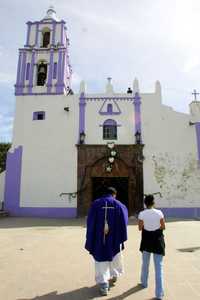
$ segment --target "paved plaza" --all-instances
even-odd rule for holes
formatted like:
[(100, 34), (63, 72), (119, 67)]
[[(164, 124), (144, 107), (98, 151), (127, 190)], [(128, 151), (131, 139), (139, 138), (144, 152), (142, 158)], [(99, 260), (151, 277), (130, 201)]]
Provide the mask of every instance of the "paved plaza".
[[(138, 285), (141, 261), (141, 255), (138, 250), (140, 241), (140, 234), (137, 229), (136, 222), (131, 219), (128, 229), (129, 233), (129, 237), (124, 254), (125, 274), (119, 280), (116, 286), (112, 288), (108, 296), (104, 297), (100, 297), (94, 281), (94, 268), (92, 258), (84, 249), (85, 235), (86, 230), (85, 225), (85, 219), (67, 220), (39, 219), (15, 218), (0, 218), (0, 300), (64, 300), (109, 299), (115, 300), (120, 299), (150, 300), (154, 299), (154, 274), (152, 260), (150, 273), (149, 288), (141, 290)], [(200, 300), (200, 222), (196, 220), (168, 220), (165, 233), (166, 243), (166, 256), (164, 261), (165, 289), (165, 300)]]

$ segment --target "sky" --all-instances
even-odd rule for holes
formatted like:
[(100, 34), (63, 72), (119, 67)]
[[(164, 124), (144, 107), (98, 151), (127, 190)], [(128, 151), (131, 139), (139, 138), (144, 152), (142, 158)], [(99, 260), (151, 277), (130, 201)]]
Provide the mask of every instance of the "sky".
[(115, 92), (126, 92), (127, 87), (131, 86), (134, 78), (138, 77), (141, 93), (153, 93), (156, 80), (160, 80), (162, 88), (163, 104), (173, 107), (174, 110), (189, 113), (189, 104), (193, 99), (191, 92), (195, 89), (200, 92), (200, 0), (81, 0), (39, 0), (32, 1), (26, 0), (0, 0), (0, 26), (1, 30), (0, 41), (0, 141), (6, 142), (11, 141), (15, 104), (14, 88), (18, 57), (18, 48), (23, 47), (26, 37), (26, 21), (39, 21), (44, 17), (49, 6), (53, 5), (59, 18), (65, 20), (68, 30), (68, 36), (70, 40), (70, 60), (73, 71), (72, 86), (74, 91), (78, 93), (80, 81), (85, 79), (87, 86), (87, 93), (104, 92), (107, 78), (111, 76)]

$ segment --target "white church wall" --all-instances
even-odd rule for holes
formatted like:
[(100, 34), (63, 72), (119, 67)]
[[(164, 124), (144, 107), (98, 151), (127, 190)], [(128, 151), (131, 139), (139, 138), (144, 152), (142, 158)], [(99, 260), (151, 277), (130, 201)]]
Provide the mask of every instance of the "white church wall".
[(200, 171), (198, 161), (197, 152), (196, 133), (194, 127), (189, 126), (190, 115), (173, 111), (172, 108), (162, 105), (155, 105), (153, 95), (152, 98), (142, 98), (142, 125), (144, 144), (144, 154), (145, 158), (144, 165), (144, 189), (145, 193), (157, 192), (161, 192), (163, 197), (160, 200), (159, 206), (166, 207), (199, 207), (200, 181)]
[[(16, 133), (14, 137), (14, 146), (19, 145), (21, 141), (23, 146), (22, 163), (21, 186), (21, 196), (20, 207), (77, 207), (76, 198), (70, 199), (58, 196), (64, 192), (76, 192), (77, 188), (77, 155), (76, 148), (78, 127), (76, 122), (78, 118), (75, 102), (73, 96), (68, 97), (56, 95), (56, 97), (52, 96), (31, 96), (17, 97), (19, 105), (15, 123), (16, 129)], [(45, 111), (45, 120), (33, 120), (33, 111)], [(64, 106), (69, 106), (69, 112), (64, 111)], [(23, 106), (24, 113), (20, 114), (20, 106)], [(26, 124), (26, 129), (23, 131), (23, 124)]]
[(0, 209), (2, 209), (2, 204), (4, 200), (4, 192), (5, 178), (5, 171), (1, 173), (0, 174)]
[(200, 102), (198, 101), (192, 101), (190, 105), (191, 121), (192, 122), (200, 122)]
[[(86, 121), (86, 144), (105, 144), (111, 140), (103, 140), (103, 129), (102, 125), (107, 119), (111, 119), (116, 121), (119, 126), (117, 128), (117, 136), (118, 136), (117, 140), (112, 140), (117, 144), (133, 144), (134, 142), (134, 110), (133, 102), (126, 100), (116, 100), (117, 105), (121, 111), (121, 113), (117, 115), (104, 115), (98, 114), (104, 102), (103, 100), (98, 100), (94, 101), (94, 100), (90, 101), (86, 101), (85, 115)], [(89, 95), (89, 97), (93, 98), (97, 97), (101, 97), (99, 93), (98, 95)], [(107, 100), (106, 107), (108, 103), (113, 103), (113, 107), (116, 105), (111, 101)], [(127, 95), (117, 95), (119, 97), (124, 97)], [(109, 95), (104, 94), (102, 97), (105, 97)]]

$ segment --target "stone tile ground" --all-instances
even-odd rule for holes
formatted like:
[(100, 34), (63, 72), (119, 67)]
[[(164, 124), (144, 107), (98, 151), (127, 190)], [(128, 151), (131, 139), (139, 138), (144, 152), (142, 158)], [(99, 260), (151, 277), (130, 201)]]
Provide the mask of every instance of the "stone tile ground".
[[(98, 290), (94, 281), (94, 271), (92, 257), (84, 250), (85, 232), (85, 220), (61, 220), (14, 218), (0, 219), (0, 300), (72, 300), (101, 299), (98, 294)], [(165, 300), (200, 300), (200, 222), (196, 220), (175, 220), (167, 222), (167, 229), (165, 233), (167, 248), (164, 264), (165, 282)], [(116, 287), (112, 288), (109, 295), (103, 299), (117, 300), (118, 299), (152, 300), (154, 296), (154, 274), (152, 261), (151, 266), (149, 288), (141, 290), (138, 287), (141, 260), (141, 256), (138, 250), (140, 241), (140, 234), (133, 220), (129, 226), (129, 237), (124, 254), (124, 260), (126, 272), (120, 279)]]

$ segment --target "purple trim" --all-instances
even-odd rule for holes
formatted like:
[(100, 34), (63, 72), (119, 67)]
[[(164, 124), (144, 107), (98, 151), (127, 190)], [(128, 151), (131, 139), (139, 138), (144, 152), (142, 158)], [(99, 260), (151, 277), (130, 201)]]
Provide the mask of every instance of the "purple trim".
[(21, 175), (22, 155), (22, 146), (17, 147), (19, 148), (15, 148), (13, 154), (12, 152), (8, 152), (7, 156), (6, 167), (5, 186), (4, 203), (5, 210), (9, 212), (15, 211), (15, 210), (18, 205), (20, 199), (20, 195)]
[(112, 114), (113, 112), (113, 107), (111, 103), (110, 103), (108, 104), (107, 105), (107, 113)]
[(66, 56), (65, 63), (66, 61), (65, 66), (65, 73), (64, 77), (65, 76), (64, 78), (66, 87), (69, 86), (71, 89), (71, 75), (69, 69), (69, 56), (66, 50), (65, 54), (66, 52)]
[(22, 156), (22, 146), (17, 147), (13, 152), (8, 152), (7, 156), (6, 169), (5, 184), (4, 203), (4, 207), (7, 212), (12, 216), (48, 217), (49, 218), (75, 218), (77, 215), (77, 208), (66, 208), (44, 207), (20, 207), (20, 196), (21, 178)]
[(35, 39), (35, 46), (38, 47), (39, 46), (38, 43), (39, 27), (39, 23), (37, 21), (36, 26)]
[(30, 70), (30, 63), (27, 63), (26, 68), (26, 80), (30, 79), (29, 78)]
[(25, 82), (25, 78), (26, 64), (26, 52), (24, 51), (22, 52), (20, 52), (18, 63), (17, 78), (17, 82), (15, 86), (15, 95), (19, 95), (23, 93), (23, 90)]
[(117, 122), (115, 120), (110, 119), (106, 120), (103, 124), (103, 126), (117, 126)]
[(25, 79), (26, 65), (26, 56), (27, 54), (24, 50), (22, 64), (21, 79), (21, 83), (20, 83), (24, 88), (25, 83)]
[(135, 114), (135, 122), (134, 131), (135, 129), (134, 135), (137, 132), (141, 133), (141, 111), (140, 109), (141, 101), (140, 101), (141, 99), (138, 92), (135, 93), (134, 102)]
[(53, 79), (56, 79), (57, 75), (57, 62), (54, 62), (53, 71)]
[[(121, 114), (121, 111), (118, 105), (115, 100), (113, 100), (114, 104), (117, 108), (117, 111), (113, 111), (113, 104), (109, 103), (107, 105), (107, 111), (102, 111), (104, 106), (106, 105), (107, 100), (105, 100), (100, 109), (99, 112), (100, 115), (117, 115)], [(110, 105), (112, 105), (112, 111), (111, 109), (109, 110)]]
[(28, 93), (26, 94), (32, 94), (33, 80), (34, 70), (35, 58), (35, 54), (36, 54), (34, 50), (33, 49), (32, 54), (30, 69), (29, 84), (28, 89)]
[(9, 212), (11, 216), (26, 217), (35, 217), (54, 218), (76, 218), (77, 216), (77, 208), (63, 208), (45, 207), (15, 207), (17, 208), (10, 211)]
[(19, 56), (17, 70), (17, 74), (16, 85), (20, 84), (20, 75), (21, 71), (20, 73), (21, 69), (21, 65), (22, 57), (22, 53), (20, 50)]
[(20, 81), (21, 67), (22, 57), (22, 53), (20, 50), (19, 55), (17, 69), (17, 75), (15, 89), (15, 94), (17, 95), (21, 93), (22, 93), (22, 88), (18, 85), (20, 85)]
[[(120, 127), (123, 125), (121, 124), (117, 124), (116, 122), (115, 126)], [(99, 127), (103, 127), (105, 124), (100, 124)], [(108, 124), (106, 124), (106, 125), (107, 125)]]
[(200, 122), (196, 122), (195, 125), (196, 130), (197, 144), (198, 156), (198, 160), (200, 164)]
[(200, 207), (172, 207), (168, 208), (164, 207), (162, 209), (162, 207), (158, 209), (161, 209), (164, 214), (165, 217), (183, 218), (199, 218), (200, 216)]
[(64, 45), (64, 24), (65, 24), (62, 20), (61, 22), (61, 31), (60, 42), (63, 47)]
[(64, 83), (66, 76), (65, 77), (66, 71), (66, 52), (63, 52), (62, 65), (62, 76), (61, 80), (62, 84), (65, 84), (65, 81)]
[(33, 92), (29, 93), (20, 93), (16, 94), (15, 92), (15, 95), (20, 96), (24, 96), (31, 95), (29, 96), (40, 95), (59, 95), (63, 94), (63, 89), (61, 92), (55, 93), (57, 92), (53, 93), (52, 92), (50, 93), (45, 92), (43, 93), (31, 93)]
[(54, 45), (55, 45), (55, 41), (56, 27), (56, 22), (53, 22), (53, 29), (52, 36), (52, 40), (51, 44)]
[(54, 51), (52, 48), (50, 51), (50, 60), (49, 69), (48, 76), (47, 89), (47, 93), (50, 93), (51, 92), (52, 84), (53, 67), (53, 61)]
[(40, 20), (42, 21), (33, 21), (35, 22), (30, 21), (26, 22), (29, 23), (33, 25), (38, 24), (52, 24), (52, 22), (55, 22), (57, 24), (61, 24), (62, 23), (66, 24), (66, 22), (64, 20), (60, 21), (54, 21), (56, 20), (50, 21), (46, 21)]
[[(25, 51), (30, 51), (34, 50), (40, 53), (43, 51), (44, 52), (50, 51), (49, 50), (49, 48), (41, 48), (41, 46), (38, 50), (38, 48), (34, 46), (34, 47), (23, 49), (25, 48), (19, 48), (20, 51), (27, 50)], [(66, 49), (62, 47), (63, 48), (60, 47), (60, 49)], [(57, 50), (57, 47), (56, 49), (53, 47), (54, 50)]]
[(85, 134), (85, 112), (86, 104), (85, 97), (84, 93), (81, 93), (79, 100), (79, 131), (78, 144), (80, 141), (80, 135), (83, 131)]
[[(37, 112), (33, 112), (33, 120), (45, 120), (45, 112), (43, 111), (35, 111)], [(38, 118), (40, 114), (41, 116), (42, 114), (42, 118)]]
[(25, 47), (28, 47), (29, 45), (30, 32), (31, 28), (31, 23), (29, 22), (27, 22), (28, 29), (27, 30), (26, 43)]
[(64, 84), (62, 80), (63, 76), (62, 75), (63, 66), (62, 65), (62, 56), (63, 52), (62, 49), (59, 49), (58, 60), (58, 79), (56, 85), (56, 92), (59, 93), (63, 93), (64, 89)]
[(114, 97), (86, 97), (84, 98), (88, 101), (93, 101), (108, 100), (123, 100), (132, 101), (135, 99), (132, 97), (120, 97), (116, 96)]

